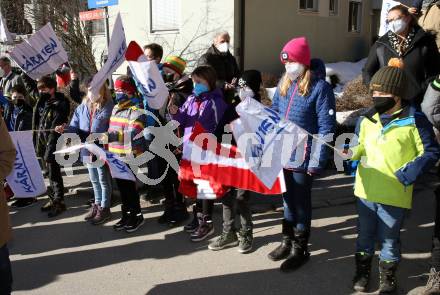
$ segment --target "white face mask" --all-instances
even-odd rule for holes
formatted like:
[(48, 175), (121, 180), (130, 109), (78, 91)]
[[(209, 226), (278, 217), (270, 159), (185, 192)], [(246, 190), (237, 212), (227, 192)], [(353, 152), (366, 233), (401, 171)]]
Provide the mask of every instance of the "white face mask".
[(305, 69), (304, 65), (303, 65), (299, 63), (290, 63), (285, 65), (287, 76), (293, 81), (297, 79), (300, 75), (302, 75)]
[(217, 48), (220, 52), (225, 53), (229, 51), (229, 43), (225, 42), (223, 43), (222, 43), (216, 46)]
[(0, 78), (3, 78), (5, 75), (5, 73), (3, 69), (1, 67), (0, 70)]
[(250, 88), (246, 86), (247, 87), (240, 88), (239, 92), (239, 96), (241, 100), (243, 100), (249, 97), (252, 98), (254, 97), (254, 92)]
[(389, 24), (389, 28), (393, 33), (398, 34), (402, 32), (407, 28), (407, 24), (405, 20), (401, 19), (396, 19), (398, 20), (391, 21)]

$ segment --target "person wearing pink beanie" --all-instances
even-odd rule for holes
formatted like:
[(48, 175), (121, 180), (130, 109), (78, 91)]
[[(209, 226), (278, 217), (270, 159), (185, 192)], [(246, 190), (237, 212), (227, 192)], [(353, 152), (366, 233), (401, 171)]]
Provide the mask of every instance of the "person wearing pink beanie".
[[(285, 66), (286, 71), (281, 80), (276, 90), (271, 108), (278, 113), (280, 117), (291, 121), (311, 134), (321, 137), (332, 134), (336, 128), (335, 107), (335, 98), (331, 85), (326, 82), (322, 76), (311, 71), (311, 53), (306, 37), (299, 37), (291, 40), (285, 45), (280, 54), (281, 61)], [(292, 153), (289, 163), (284, 167), (284, 172), (287, 192), (283, 194), (284, 212), (284, 218), (282, 224), (282, 243), (267, 256), (274, 261), (286, 259), (281, 265), (281, 271), (286, 272), (297, 269), (309, 260), (308, 243), (310, 234), (312, 213), (311, 200), (311, 190), (314, 176), (320, 173), (325, 166), (328, 155), (328, 150), (325, 146), (311, 146), (316, 143), (310, 135), (305, 143), (304, 149), (300, 148)]]

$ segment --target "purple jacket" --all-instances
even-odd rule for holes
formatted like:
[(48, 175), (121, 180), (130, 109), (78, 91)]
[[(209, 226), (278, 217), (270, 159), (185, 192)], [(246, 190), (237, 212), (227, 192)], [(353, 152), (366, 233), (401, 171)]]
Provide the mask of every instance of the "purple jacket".
[(225, 111), (227, 106), (224, 101), (222, 91), (218, 88), (210, 92), (204, 93), (197, 97), (193, 94), (189, 96), (185, 103), (180, 107), (178, 112), (174, 115), (172, 115), (172, 118), (180, 123), (180, 128), (184, 130), (184, 143), (188, 140), (192, 132), (194, 126), (198, 121), (208, 133), (214, 133)]

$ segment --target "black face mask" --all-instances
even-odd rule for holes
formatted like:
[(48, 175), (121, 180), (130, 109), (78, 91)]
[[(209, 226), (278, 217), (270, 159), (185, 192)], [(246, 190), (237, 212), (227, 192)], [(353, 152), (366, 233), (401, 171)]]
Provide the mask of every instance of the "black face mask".
[(45, 92), (42, 92), (39, 94), (41, 99), (44, 100), (48, 100), (52, 97), (51, 96), (50, 94)]
[(396, 105), (396, 102), (392, 96), (389, 96), (385, 97), (373, 97), (374, 107), (375, 110), (380, 114), (382, 114), (391, 109)]
[(165, 83), (170, 83), (174, 81), (174, 75), (171, 73), (167, 74), (164, 74), (163, 77)]
[(16, 106), (20, 108), (25, 104), (24, 100), (20, 99), (14, 101), (13, 102)]

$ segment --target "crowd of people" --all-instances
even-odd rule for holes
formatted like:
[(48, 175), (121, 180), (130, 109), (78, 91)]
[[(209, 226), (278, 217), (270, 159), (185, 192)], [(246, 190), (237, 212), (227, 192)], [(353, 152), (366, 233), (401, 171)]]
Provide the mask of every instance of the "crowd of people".
[[(230, 37), (226, 31), (216, 34), (212, 45), (200, 59), (190, 75), (186, 74), (186, 61), (177, 56), (168, 56), (163, 60), (163, 48), (157, 43), (144, 46), (145, 57), (157, 64), (170, 93), (168, 101), (161, 110), (153, 110), (148, 105), (148, 98), (140, 95), (138, 83), (130, 71), (116, 79), (113, 90), (103, 84), (98, 96), (80, 92), (78, 76), (65, 65), (53, 75), (34, 81), (24, 74), (13, 72), (8, 56), (0, 58), (3, 119), (0, 123), (0, 179), (5, 179), (12, 169), (15, 151), (7, 132), (33, 130), (35, 149), (50, 184), (47, 194), (50, 200), (41, 208), (51, 218), (62, 214), (66, 209), (63, 178), (54, 154), (59, 137), (64, 133), (76, 133), (83, 142), (92, 134), (105, 134), (109, 144), (104, 146), (98, 138), (95, 143), (120, 157), (140, 155), (149, 148), (152, 141), (147, 135), (139, 136), (146, 127), (156, 125), (155, 116), (164, 124), (175, 119), (179, 124), (176, 135), (183, 138), (183, 146), (171, 147), (178, 161), (196, 124), (202, 125), (205, 131), (221, 139), (227, 125), (239, 117), (234, 108), (243, 100), (250, 99), (261, 101), (262, 74), (256, 70), (240, 70), (234, 56), (229, 52)], [(363, 80), (370, 90), (373, 106), (360, 118), (356, 129), (357, 141), (344, 146), (342, 151), (349, 160), (358, 161), (354, 193), (357, 198), (358, 218), (358, 234), (355, 252), (355, 270), (353, 290), (367, 291), (376, 241), (381, 250), (379, 258), (380, 294), (390, 294), (396, 291), (396, 271), (401, 258), (400, 234), (406, 211), (411, 208), (414, 183), (418, 177), (435, 166), (440, 157), (440, 150), (433, 127), (440, 128), (440, 55), (435, 36), (421, 27), (417, 21), (426, 22), (428, 10), (439, 10), (439, 1), (416, 1), (413, 8), (397, 5), (388, 12), (389, 31), (373, 45), (363, 72)], [(280, 52), (280, 62), (286, 67), (269, 107), (282, 118), (296, 124), (310, 134), (328, 135), (337, 132), (335, 98), (332, 87), (326, 80), (325, 64), (321, 59), (313, 57), (306, 37), (298, 37), (287, 42)], [(281, 242), (267, 257), (273, 261), (283, 261), (279, 267), (284, 273), (296, 270), (309, 260), (308, 244), (311, 233), (312, 208), (311, 193), (314, 179), (324, 170), (331, 151), (323, 144), (317, 161), (312, 161), (313, 139), (310, 135), (305, 142), (304, 153), (293, 152), (283, 171), (287, 189), (283, 195), (284, 215), (281, 224)], [(83, 148), (81, 158), (88, 170), (93, 189), (94, 201), (84, 219), (96, 226), (112, 220), (111, 199), (115, 183), (121, 195), (121, 217), (113, 226), (114, 230), (132, 233), (144, 224), (139, 191), (134, 181), (112, 178), (108, 166), (95, 167), (96, 156)], [(158, 219), (158, 223), (178, 226), (191, 219), (183, 228), (194, 242), (203, 241), (214, 234), (213, 215), (214, 200), (196, 200), (189, 215), (185, 198), (179, 190), (179, 176), (174, 170), (168, 168), (161, 187), (165, 198), (163, 214)], [(237, 246), (240, 253), (250, 253), (253, 243), (253, 228), (249, 191), (233, 188), (221, 200), (223, 211), (223, 228), (218, 236), (207, 247), (214, 251)], [(12, 279), (7, 243), (10, 238), (6, 197), (0, 189), (0, 294), (10, 294)], [(423, 294), (440, 294), (440, 221), (440, 202), (437, 202), (430, 278)], [(148, 173), (159, 175), (166, 165), (165, 159), (148, 162)], [(36, 203), (36, 198), (18, 198), (10, 205), (19, 209)], [(71, 101), (79, 105), (71, 110)], [(11, 194), (5, 182), (6, 194)], [(240, 226), (235, 225), (239, 214)], [(440, 189), (437, 194), (440, 201)]]

